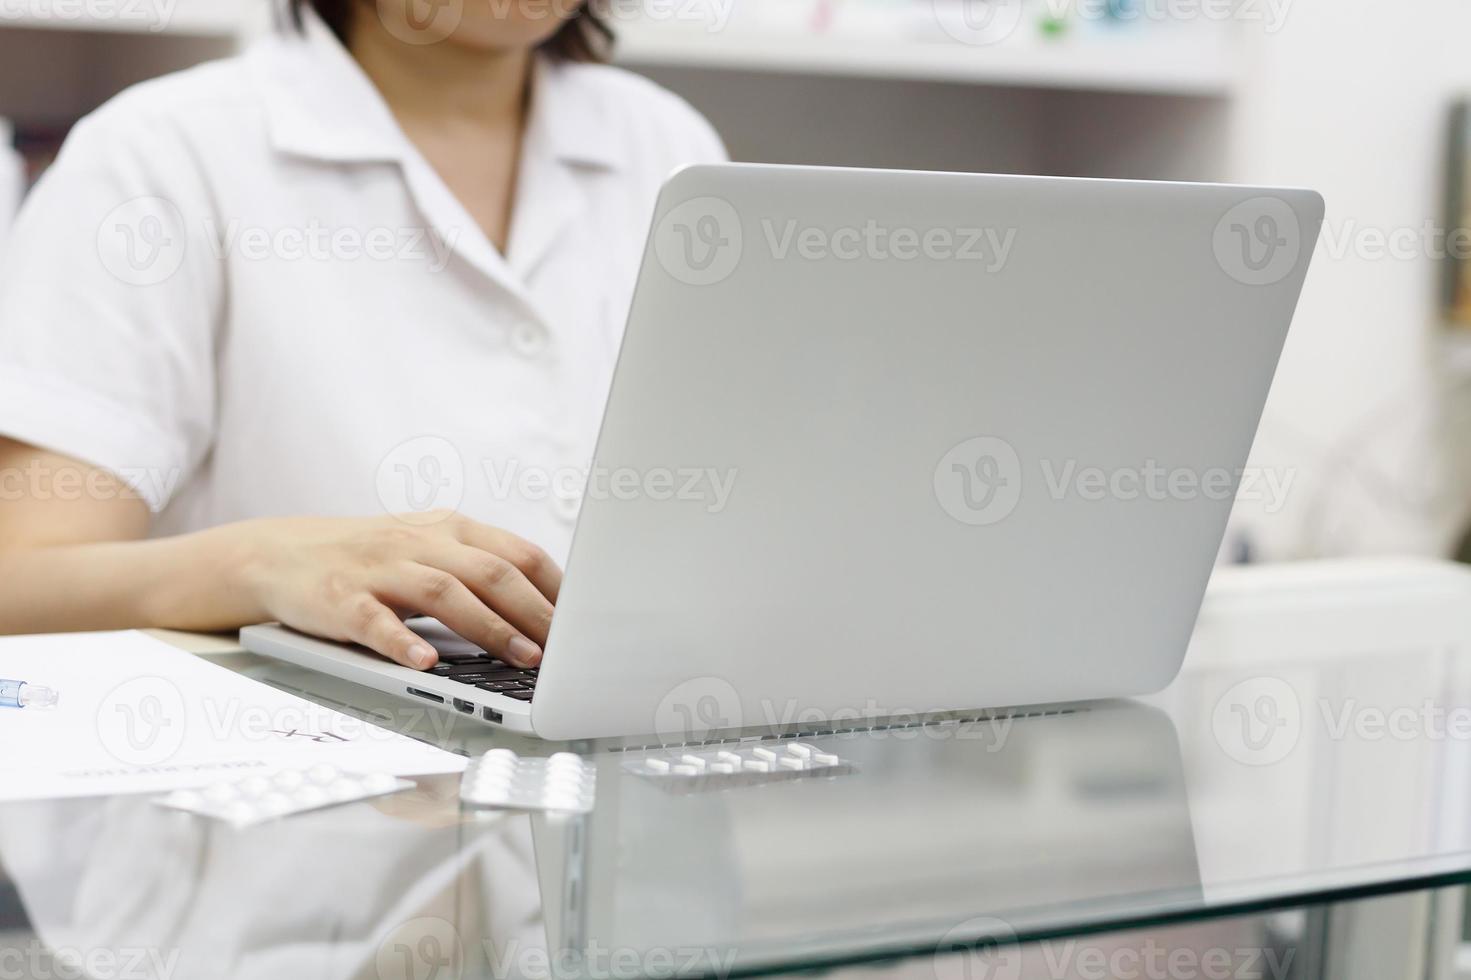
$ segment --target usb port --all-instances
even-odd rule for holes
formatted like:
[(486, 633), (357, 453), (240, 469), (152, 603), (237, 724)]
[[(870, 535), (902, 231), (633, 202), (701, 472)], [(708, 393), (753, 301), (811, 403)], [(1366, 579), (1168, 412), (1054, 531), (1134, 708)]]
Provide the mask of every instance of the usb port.
[(500, 724), (503, 720), (503, 715), (498, 711), (488, 707), (482, 708), (482, 715), (485, 721)]
[(462, 713), (471, 714), (475, 714), (475, 707), (472, 703), (462, 699), (456, 698), (453, 701), (453, 706)]
[(441, 695), (430, 692), (410, 687), (406, 690), (412, 695), (442, 704), (446, 701)]

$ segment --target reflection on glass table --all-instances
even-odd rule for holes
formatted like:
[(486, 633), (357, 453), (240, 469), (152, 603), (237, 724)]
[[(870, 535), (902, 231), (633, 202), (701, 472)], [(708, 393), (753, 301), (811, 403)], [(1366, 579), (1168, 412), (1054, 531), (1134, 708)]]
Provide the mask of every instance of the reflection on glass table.
[[(17, 896), (0, 937), (0, 969), (94, 960), (90, 976), (396, 978), (694, 976), (769, 973), (879, 962), (912, 977), (1087, 976), (1080, 961), (1050, 959), (1063, 944), (1094, 935), (1086, 949), (1141, 957), (1151, 944), (1189, 953), (1250, 951), (1285, 975), (1351, 977), (1371, 959), (1348, 952), (1363, 934), (1402, 959), (1373, 966), (1382, 975), (1431, 975), (1428, 932), (1443, 927), (1459, 894), (1434, 890), (1471, 880), (1471, 662), (1471, 589), (1463, 573), (1415, 567), (1299, 583), (1290, 574), (1220, 582), (1208, 601), (1185, 672), (1158, 696), (953, 723), (802, 738), (852, 764), (838, 775), (674, 792), (670, 783), (628, 771), (646, 749), (578, 745), (598, 768), (596, 808), (581, 816), (462, 810), (454, 776), (423, 779), (416, 790), (236, 831), (129, 796), (0, 806), (0, 864)], [(315, 699), (399, 722), (400, 728), (469, 755), (503, 744), (523, 753), (552, 750), (418, 709), (412, 716), (371, 692), (236, 653), (218, 662)], [(1363, 928), (1363, 899), (1399, 893), (1393, 924)], [(1281, 924), (1294, 914), (1297, 931), (1284, 958)]]

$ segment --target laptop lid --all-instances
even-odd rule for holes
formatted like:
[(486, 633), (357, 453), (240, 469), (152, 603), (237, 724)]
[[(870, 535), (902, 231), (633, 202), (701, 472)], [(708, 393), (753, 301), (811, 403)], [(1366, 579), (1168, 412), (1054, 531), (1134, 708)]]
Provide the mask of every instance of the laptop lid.
[(1174, 676), (1182, 659), (1317, 236), (1323, 205), (1314, 191), (1215, 185), (740, 165), (687, 168), (671, 177), (660, 196), (532, 710), (538, 734), (556, 739), (654, 732), (665, 740), (697, 739), (713, 730), (798, 723), (822, 729), (869, 717), (1131, 695), (1159, 689)]

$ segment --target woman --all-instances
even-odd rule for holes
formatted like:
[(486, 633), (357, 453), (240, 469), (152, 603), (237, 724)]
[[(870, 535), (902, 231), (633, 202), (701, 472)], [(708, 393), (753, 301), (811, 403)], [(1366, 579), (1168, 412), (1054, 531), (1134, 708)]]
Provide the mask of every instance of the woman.
[(511, 663), (537, 665), (550, 623), (577, 500), (560, 475), (587, 466), (656, 192), (674, 168), (723, 158), (720, 140), (689, 106), (643, 79), (594, 62), (607, 34), (593, 12), (547, 0), (317, 0), (294, 11), (297, 25), (240, 56), (136, 86), (79, 123), (23, 210), (0, 263), (0, 633), (151, 626), (217, 631), (267, 619), (364, 645), (408, 667), (432, 667), (435, 652), (401, 623), (403, 612), (428, 613)]

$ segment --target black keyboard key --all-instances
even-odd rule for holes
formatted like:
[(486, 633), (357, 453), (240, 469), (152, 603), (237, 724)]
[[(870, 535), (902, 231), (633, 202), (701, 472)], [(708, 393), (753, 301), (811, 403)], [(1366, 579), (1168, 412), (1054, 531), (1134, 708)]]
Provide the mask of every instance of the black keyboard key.
[(460, 664), (474, 662), (488, 664), (497, 663), (490, 656), (482, 651), (452, 651), (448, 652), (439, 652), (439, 661), (443, 664)]
[(476, 686), (481, 689), (493, 692), (502, 693), (507, 691), (520, 689), (519, 683), (515, 681), (495, 680), (478, 682)]
[(461, 674), (451, 675), (446, 678), (461, 683), (475, 685), (492, 680), (489, 675), (482, 673), (476, 673), (472, 674)]
[(533, 691), (529, 689), (519, 689), (502, 692), (505, 696), (521, 701), (530, 701), (533, 696)]
[(430, 669), (430, 673), (438, 676), (447, 677), (469, 674), (480, 674), (492, 676), (498, 672), (494, 665), (485, 663), (468, 663), (464, 664), (440, 664)]

